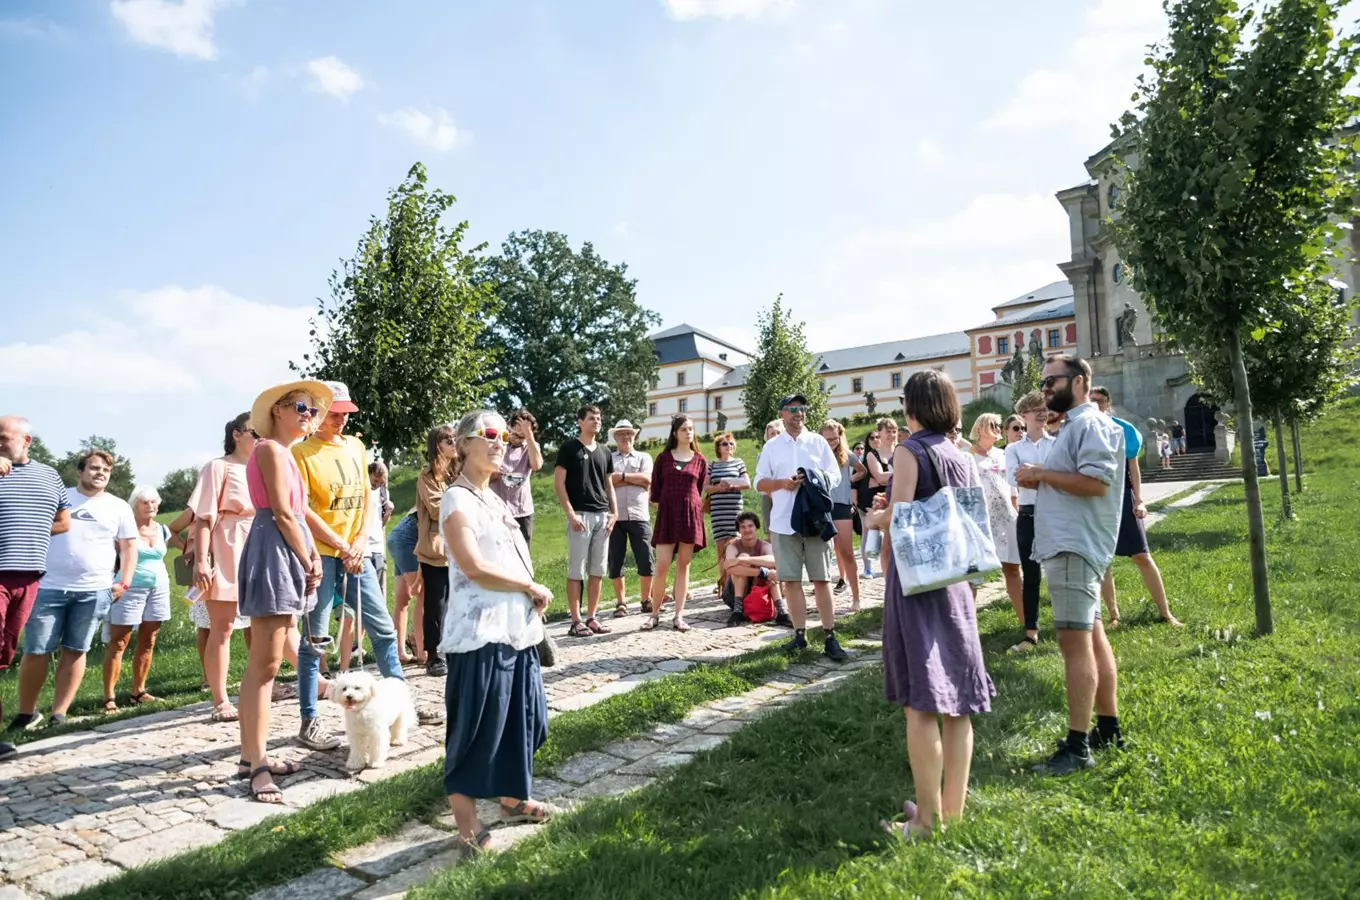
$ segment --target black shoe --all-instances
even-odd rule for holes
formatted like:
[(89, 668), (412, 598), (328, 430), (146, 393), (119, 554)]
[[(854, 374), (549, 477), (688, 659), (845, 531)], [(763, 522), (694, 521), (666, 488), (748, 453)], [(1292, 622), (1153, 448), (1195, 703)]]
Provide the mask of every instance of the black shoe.
[(50, 728), (64, 726), (67, 722), (67, 714), (62, 714), (53, 713), (49, 716), (46, 727)]
[(835, 634), (833, 633), (826, 636), (824, 644), (824, 653), (830, 659), (836, 662), (846, 662), (849, 658), (849, 654), (841, 647)]
[(42, 726), (42, 718), (37, 712), (25, 714), (21, 713), (15, 716), (11, 721), (7, 730), (12, 731), (33, 731)]
[(745, 624), (749, 621), (742, 611), (735, 608), (726, 621), (726, 627), (735, 627)]
[(774, 625), (777, 627), (794, 628), (794, 624), (789, 613), (785, 612), (782, 612), (777, 614), (774, 620)]
[(434, 677), (445, 677), (447, 674), (447, 665), (441, 660), (436, 659), (427, 664), (426, 671), (427, 676)]
[(1097, 728), (1092, 728), (1088, 735), (1088, 744), (1090, 749), (1093, 753), (1104, 749), (1108, 747), (1113, 747), (1116, 749), (1124, 749), (1125, 743), (1121, 733), (1117, 733), (1111, 737), (1106, 737), (1101, 734)]
[(833, 589), (835, 594), (840, 594), (844, 593), (848, 586), (845, 580), (842, 578), (838, 580)]
[(795, 633), (793, 640), (784, 646), (785, 652), (791, 653), (795, 653), (808, 647), (805, 635), (801, 633)]
[(0, 761), (4, 761), (16, 757), (19, 751), (15, 745), (5, 742), (0, 742)]
[(1058, 743), (1058, 748), (1052, 757), (1034, 767), (1034, 772), (1039, 775), (1064, 776), (1083, 769), (1088, 769), (1095, 766), (1095, 762), (1089, 751), (1083, 754), (1073, 750), (1064, 739)]

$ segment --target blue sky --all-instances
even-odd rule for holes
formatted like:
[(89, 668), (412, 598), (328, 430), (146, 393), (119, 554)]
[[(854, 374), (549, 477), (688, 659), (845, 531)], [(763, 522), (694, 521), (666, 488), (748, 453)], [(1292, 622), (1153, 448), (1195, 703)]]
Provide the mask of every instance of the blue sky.
[(455, 193), (474, 242), (497, 244), (513, 229), (557, 229), (630, 266), (642, 300), (670, 326), (686, 321), (750, 346), (756, 312), (782, 291), (819, 350), (963, 328), (988, 320), (990, 306), (1062, 276), (1055, 264), (1069, 255), (1065, 216), (1052, 194), (1085, 178), (1082, 161), (1108, 141), (1108, 126), (1125, 108), (1147, 44), (1164, 30), (1159, 0), (1049, 0), (937, 4), (906, 0), (622, 0), (367, 3), (336, 0), (5, 0), (0, 14), (0, 309), (0, 408), (25, 415), (59, 453), (92, 432), (115, 437), (143, 482), (219, 453), (221, 426), (305, 351), (306, 323), (331, 271), (415, 160), (426, 162), (433, 182)]

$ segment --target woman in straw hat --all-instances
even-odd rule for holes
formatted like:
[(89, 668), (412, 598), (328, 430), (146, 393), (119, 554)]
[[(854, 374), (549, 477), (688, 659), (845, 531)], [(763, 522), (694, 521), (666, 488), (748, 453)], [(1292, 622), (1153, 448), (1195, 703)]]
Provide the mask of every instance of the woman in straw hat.
[(321, 562), (305, 522), (306, 498), (300, 471), (287, 448), (310, 432), (331, 403), (332, 391), (320, 382), (307, 380), (278, 385), (263, 392), (251, 407), (251, 426), (260, 438), (246, 466), (247, 488), (256, 513), (240, 559), (237, 583), (239, 611), (251, 619), (252, 643), (240, 690), (240, 723), (242, 754), (238, 775), (249, 778), (251, 794), (257, 801), (278, 804), (284, 798), (273, 778), (296, 773), (301, 767), (293, 761), (270, 764), (267, 752), (272, 685), (298, 617), (307, 609), (321, 578)]

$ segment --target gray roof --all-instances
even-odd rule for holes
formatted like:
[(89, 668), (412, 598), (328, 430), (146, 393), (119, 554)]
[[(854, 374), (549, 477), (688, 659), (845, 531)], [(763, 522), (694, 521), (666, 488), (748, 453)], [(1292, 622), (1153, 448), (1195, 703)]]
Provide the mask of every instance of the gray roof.
[(970, 330), (977, 330), (1025, 324), (1031, 322), (1057, 318), (1069, 317), (1075, 315), (1075, 305), (1069, 291), (1069, 296), (1048, 302), (1032, 309), (1023, 310), (1012, 315), (982, 325)]
[(725, 375), (719, 380), (713, 384), (709, 390), (714, 391), (743, 386), (745, 384), (749, 369), (749, 365), (744, 364), (736, 367)]
[(682, 324), (650, 336), (656, 351), (659, 365), (698, 359), (704, 359), (727, 365), (735, 365), (746, 361), (751, 354), (722, 339), (686, 324)]
[(997, 311), (1011, 307), (1049, 301), (1061, 298), (1072, 298), (1073, 294), (1071, 283), (1066, 280), (1051, 283), (1028, 293), (992, 307), (993, 311)]
[(818, 354), (817, 369), (818, 373), (870, 368), (948, 356), (967, 355), (970, 351), (970, 340), (962, 331), (910, 339), (822, 352)]

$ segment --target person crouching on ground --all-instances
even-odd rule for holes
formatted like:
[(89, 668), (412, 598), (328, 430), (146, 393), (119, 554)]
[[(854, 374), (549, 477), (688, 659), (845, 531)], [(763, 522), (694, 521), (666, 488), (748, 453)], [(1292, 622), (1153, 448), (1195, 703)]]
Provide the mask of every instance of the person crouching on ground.
[(770, 576), (775, 572), (777, 565), (772, 544), (759, 537), (761, 523), (758, 515), (750, 511), (743, 511), (736, 517), (738, 536), (727, 544), (725, 564), (729, 580), (728, 589), (733, 601), (732, 610), (726, 625), (730, 627), (747, 622), (743, 602), (753, 586), (760, 585), (772, 586), (774, 582)]

